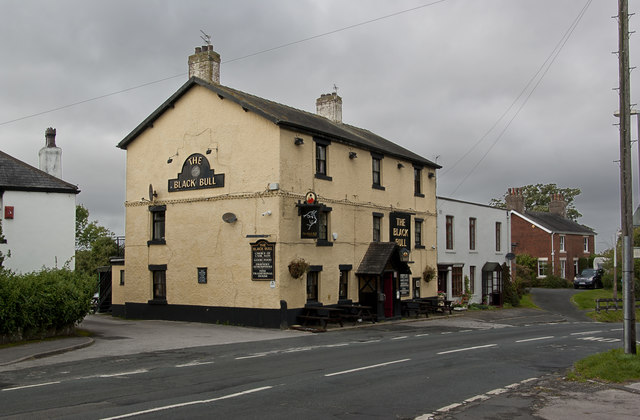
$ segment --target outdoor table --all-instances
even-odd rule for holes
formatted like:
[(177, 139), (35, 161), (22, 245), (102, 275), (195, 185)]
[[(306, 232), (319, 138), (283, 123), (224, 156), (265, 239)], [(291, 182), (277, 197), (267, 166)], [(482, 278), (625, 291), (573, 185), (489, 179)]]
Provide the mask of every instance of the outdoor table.
[(355, 325), (355, 323), (367, 320), (373, 323), (377, 322), (376, 321), (376, 316), (372, 314), (370, 306), (366, 306), (357, 304), (341, 304), (336, 306), (338, 308), (344, 311), (342, 315), (343, 318), (353, 320)]
[(304, 307), (301, 315), (298, 315), (298, 318), (303, 320), (302, 325), (306, 326), (309, 321), (320, 321), (325, 329), (328, 323), (337, 323), (343, 328), (343, 319), (341, 315), (344, 311), (342, 309), (333, 307), (327, 307), (319, 305), (317, 306), (306, 306)]

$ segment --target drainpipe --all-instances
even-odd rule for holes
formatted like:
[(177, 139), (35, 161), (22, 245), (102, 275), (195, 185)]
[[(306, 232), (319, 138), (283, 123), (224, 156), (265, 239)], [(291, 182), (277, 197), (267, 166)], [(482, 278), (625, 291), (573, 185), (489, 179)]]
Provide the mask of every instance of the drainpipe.
[(552, 267), (551, 271), (551, 275), (555, 275), (555, 256), (554, 239), (554, 235), (552, 231), (551, 236), (551, 248), (552, 246), (551, 253)]

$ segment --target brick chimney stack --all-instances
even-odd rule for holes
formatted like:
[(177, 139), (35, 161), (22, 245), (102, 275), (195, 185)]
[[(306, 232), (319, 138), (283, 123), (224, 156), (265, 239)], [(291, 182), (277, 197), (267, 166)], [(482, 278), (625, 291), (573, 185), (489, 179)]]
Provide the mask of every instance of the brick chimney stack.
[(51, 127), (50, 127), (45, 130), (45, 145), (39, 152), (39, 169), (58, 178), (62, 178), (62, 168), (61, 163), (62, 153), (62, 149), (56, 146), (55, 140), (56, 134), (56, 129)]
[(549, 204), (549, 212), (553, 214), (557, 214), (561, 216), (566, 218), (567, 203), (562, 195), (563, 194), (551, 194), (551, 200)]
[(329, 119), (334, 122), (342, 123), (342, 99), (336, 92), (329, 94), (322, 94), (321, 97), (316, 100), (316, 104), (317, 114), (324, 117)]
[(508, 193), (505, 199), (506, 206), (508, 210), (513, 210), (521, 214), (524, 214), (524, 198), (522, 194), (522, 188), (509, 188)]
[(220, 84), (220, 55), (214, 51), (212, 45), (203, 45), (205, 46), (195, 48), (195, 53), (188, 58), (189, 74), (189, 78), (194, 76), (210, 83)]

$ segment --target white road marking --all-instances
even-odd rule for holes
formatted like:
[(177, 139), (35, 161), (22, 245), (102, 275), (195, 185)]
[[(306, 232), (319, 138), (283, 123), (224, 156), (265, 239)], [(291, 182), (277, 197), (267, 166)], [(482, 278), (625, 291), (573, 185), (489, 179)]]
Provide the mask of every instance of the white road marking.
[(494, 347), (498, 345), (496, 344), (489, 344), (487, 345), (470, 347), (466, 348), (457, 349), (439, 352), (437, 354), (439, 355), (452, 353), (466, 351), (484, 348)]
[(124, 376), (139, 374), (148, 372), (148, 370), (146, 369), (140, 369), (140, 370), (125, 372), (116, 373), (112, 374), (100, 374), (95, 377), (103, 378), (106, 378)]
[(621, 328), (617, 328), (616, 329), (612, 329), (608, 330), (613, 332), (616, 331), (622, 331), (625, 329)]
[(188, 367), (206, 365), (215, 363), (212, 361), (193, 361), (187, 363), (181, 364), (174, 366), (177, 368)]
[(392, 340), (399, 340), (408, 338), (408, 336), (398, 336), (400, 337), (394, 337), (390, 339)]
[(358, 368), (342, 371), (323, 375), (326, 377), (329, 377), (339, 375), (370, 369), (380, 367), (387, 366), (393, 364), (401, 363), (404, 362), (412, 360), (410, 359), (403, 359), (399, 360), (393, 361), (377, 364), (375, 365), (366, 366)]
[(161, 411), (193, 405), (200, 404), (205, 404), (222, 400), (227, 399), (233, 398), (273, 388), (270, 386), (266, 386), (224, 396), (205, 400), (190, 401), (188, 402), (169, 405), (136, 412), (128, 413), (117, 416), (110, 417), (101, 419), (104, 420), (112, 420), (130, 417)]
[(10, 391), (24, 389), (38, 387), (61, 383), (59, 382), (61, 381), (55, 381), (51, 382), (43, 383), (38, 384), (28, 385), (2, 389), (2, 391)]
[(520, 343), (533, 341), (549, 339), (554, 338), (554, 336), (547, 336), (543, 337), (540, 337), (527, 339), (517, 340), (516, 343)]
[(426, 333), (425, 333), (423, 334), (416, 334), (415, 337), (422, 337), (430, 335)]
[(261, 353), (263, 354), (256, 354), (248, 356), (236, 357), (235, 360), (239, 360), (255, 358), (264, 357), (268, 354), (265, 353)]
[(591, 331), (581, 332), (572, 333), (569, 335), (582, 335), (593, 334), (603, 332), (600, 330), (593, 330), (595, 331)]

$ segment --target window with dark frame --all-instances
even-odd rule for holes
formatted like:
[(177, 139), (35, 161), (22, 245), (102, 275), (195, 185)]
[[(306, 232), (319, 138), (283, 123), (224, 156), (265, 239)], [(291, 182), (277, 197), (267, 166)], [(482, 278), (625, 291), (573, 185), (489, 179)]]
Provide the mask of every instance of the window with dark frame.
[(344, 300), (348, 299), (348, 292), (349, 274), (349, 270), (340, 270), (339, 287), (339, 296), (338, 294), (339, 299)]
[(327, 146), (324, 144), (320, 144), (316, 142), (316, 174), (327, 176), (326, 156)]
[(452, 296), (461, 296), (464, 290), (463, 287), (463, 282), (462, 267), (452, 267)]
[(469, 218), (469, 249), (471, 250), (475, 250), (476, 248), (476, 218)]
[(206, 284), (207, 282), (207, 267), (198, 267), (197, 270), (197, 282), (200, 284)]
[(148, 240), (148, 245), (161, 244), (165, 244), (165, 228), (166, 210), (166, 206), (162, 205), (163, 206), (150, 206), (149, 210), (151, 214), (151, 237), (149, 242)]
[(414, 167), (414, 195), (423, 197), (421, 185), (422, 185), (422, 168), (416, 167)]
[(422, 240), (422, 232), (423, 220), (421, 219), (416, 218), (414, 223), (415, 227), (414, 229), (415, 243), (415, 247), (416, 249), (423, 248), (424, 248), (424, 246)]
[(496, 246), (495, 245), (496, 252), (500, 252), (501, 250), (501, 222), (496, 222), (495, 227), (495, 236), (496, 236), (495, 240)]
[(371, 152), (372, 160), (372, 188), (382, 190), (386, 189), (382, 186), (382, 174), (381, 176), (382, 169), (381, 162), (384, 156), (381, 154)]
[(318, 214), (318, 241), (327, 241), (328, 239), (328, 212), (323, 211), (319, 211)]
[(382, 215), (381, 214), (374, 213), (373, 218), (373, 242), (379, 242), (383, 239), (381, 237), (381, 233)]
[(153, 284), (153, 300), (166, 300), (166, 270), (152, 270)]
[(309, 271), (307, 274), (307, 302), (318, 302), (318, 279), (319, 275), (318, 271)]
[(453, 234), (453, 225), (454, 217), (449, 215), (447, 216), (446, 217), (446, 249), (449, 250), (453, 250), (454, 245)]
[(125, 270), (120, 270), (120, 285), (125, 285)]

